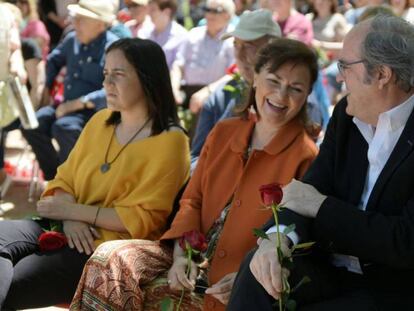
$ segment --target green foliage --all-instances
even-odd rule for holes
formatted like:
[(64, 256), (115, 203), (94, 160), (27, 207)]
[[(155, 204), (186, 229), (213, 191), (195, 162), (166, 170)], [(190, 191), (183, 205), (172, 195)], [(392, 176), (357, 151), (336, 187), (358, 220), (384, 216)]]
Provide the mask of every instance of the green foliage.
[(192, 113), (189, 109), (185, 109), (181, 106), (178, 106), (177, 111), (178, 116), (180, 121), (180, 125), (188, 131), (191, 127), (193, 122), (194, 122), (194, 117)]
[(253, 231), (253, 232), (256, 237), (269, 240), (269, 238), (267, 234), (261, 229), (254, 228)]
[(174, 305), (172, 299), (169, 297), (165, 297), (160, 303), (160, 310), (163, 311), (172, 311), (174, 307)]

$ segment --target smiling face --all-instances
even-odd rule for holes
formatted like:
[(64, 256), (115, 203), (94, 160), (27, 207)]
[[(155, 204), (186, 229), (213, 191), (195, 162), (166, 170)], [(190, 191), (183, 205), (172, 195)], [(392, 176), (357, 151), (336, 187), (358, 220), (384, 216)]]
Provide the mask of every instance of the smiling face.
[[(379, 114), (384, 111), (384, 109), (376, 98), (378, 98), (377, 89), (375, 82), (368, 75), (367, 71), (363, 62), (359, 62), (349, 66), (346, 66), (338, 76), (337, 79), (340, 82), (344, 82), (347, 93), (347, 100), (348, 104), (346, 110), (348, 115), (356, 117), (362, 121), (372, 125), (376, 125)], [(361, 46), (368, 30), (368, 23), (357, 25), (349, 34), (348, 34), (344, 41), (343, 49), (341, 51), (338, 59), (345, 63), (351, 63), (364, 58), (361, 55)]]
[(145, 103), (145, 95), (143, 91), (141, 83), (137, 75), (135, 68), (130, 64), (121, 50), (116, 50), (116, 49), (109, 52), (106, 56), (106, 61), (104, 69), (104, 80), (103, 85), (106, 91), (107, 103), (108, 108), (114, 111), (129, 111), (134, 110), (139, 107), (140, 103)]
[(309, 70), (304, 64), (284, 63), (274, 72), (270, 72), (268, 66), (263, 66), (260, 72), (254, 74), (254, 85), (256, 89), (255, 97), (258, 113), (263, 121), (273, 126), (280, 127), (287, 123), (298, 115), (305, 103), (311, 87), (311, 78)]

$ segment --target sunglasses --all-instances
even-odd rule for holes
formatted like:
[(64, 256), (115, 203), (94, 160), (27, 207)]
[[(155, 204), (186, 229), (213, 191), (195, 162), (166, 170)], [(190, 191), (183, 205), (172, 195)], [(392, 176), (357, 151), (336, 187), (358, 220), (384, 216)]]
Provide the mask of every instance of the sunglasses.
[(220, 14), (226, 11), (221, 7), (214, 8), (204, 7), (203, 10), (206, 13), (216, 14)]

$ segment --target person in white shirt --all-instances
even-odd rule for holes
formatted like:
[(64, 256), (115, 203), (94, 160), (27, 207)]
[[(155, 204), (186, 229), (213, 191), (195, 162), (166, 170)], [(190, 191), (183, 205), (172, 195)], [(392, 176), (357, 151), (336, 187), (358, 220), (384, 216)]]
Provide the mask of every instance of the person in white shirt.
[(378, 16), (356, 25), (345, 38), (338, 65), (340, 73), (339, 79), (345, 83), (348, 95), (337, 104), (318, 156), (302, 181), (294, 181), (283, 189), (284, 195), (282, 203), (287, 209), (278, 215), (281, 227), (295, 224), (295, 231), (286, 235), (282, 234), (282, 250), (285, 255), (290, 254), (292, 244), (308, 241), (317, 241), (310, 256), (294, 257), (294, 266), (289, 272), (279, 264), (275, 250), (275, 223), (269, 222), (265, 227), (271, 239), (259, 241), (259, 246), (249, 254), (239, 271), (227, 310), (273, 310), (272, 304), (280, 298), (282, 290), (281, 275), (288, 276), (292, 288), (306, 274), (312, 281), (290, 294), (300, 310), (414, 310), (414, 301), (409, 284), (414, 276), (414, 170), (414, 33), (414, 25), (392, 16)]

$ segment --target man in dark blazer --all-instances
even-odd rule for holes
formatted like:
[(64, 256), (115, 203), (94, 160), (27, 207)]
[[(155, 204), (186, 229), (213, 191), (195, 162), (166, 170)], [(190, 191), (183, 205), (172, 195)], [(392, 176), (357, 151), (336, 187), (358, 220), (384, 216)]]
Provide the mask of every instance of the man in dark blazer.
[(316, 241), (316, 246), (309, 256), (294, 257), (294, 267), (289, 271), (281, 267), (276, 256), (274, 221), (266, 225), (271, 240), (262, 240), (257, 248), (247, 256), (239, 271), (227, 310), (274, 310), (274, 305), (282, 290), (281, 275), (289, 275), (289, 281), (292, 287), (306, 274), (312, 280), (290, 295), (298, 305), (299, 310), (365, 310), (414, 310), (413, 286), (414, 274), (414, 53), (414, 26), (398, 18), (379, 16), (355, 26), (346, 37), (339, 59), (340, 80), (344, 82), (349, 95), (338, 103), (332, 117), (319, 155), (301, 182), (295, 180), (284, 188), (284, 204), (288, 209), (279, 214), (280, 222), (285, 226), (293, 223), (297, 226), (294, 233), (282, 236), (282, 252), (290, 254), (289, 244), (307, 241)]

